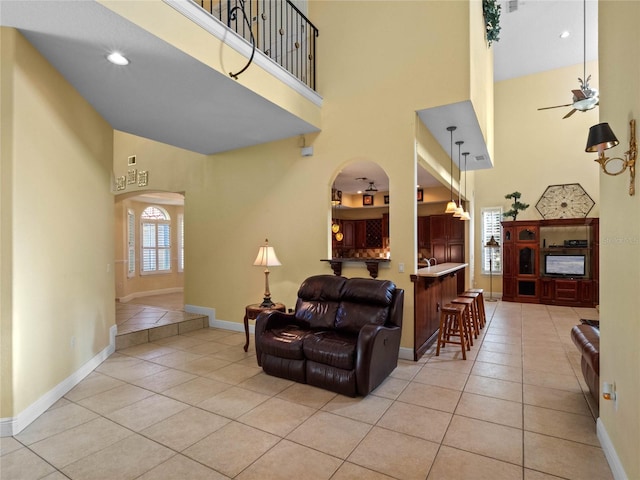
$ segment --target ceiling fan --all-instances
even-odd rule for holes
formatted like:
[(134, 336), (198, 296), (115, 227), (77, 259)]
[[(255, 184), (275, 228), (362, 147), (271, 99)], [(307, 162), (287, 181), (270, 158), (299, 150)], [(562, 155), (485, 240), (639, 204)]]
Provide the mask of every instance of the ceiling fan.
[(583, 78), (578, 78), (580, 85), (580, 89), (571, 90), (572, 94), (573, 94), (572, 103), (548, 107), (538, 108), (538, 110), (545, 110), (570, 106), (574, 107), (562, 118), (564, 119), (568, 118), (577, 111), (585, 112), (594, 108), (599, 104), (599, 94), (597, 89), (589, 87), (589, 81), (592, 75), (586, 76), (586, 0), (584, 0), (583, 3), (584, 25), (584, 34), (583, 38), (584, 44), (584, 53)]

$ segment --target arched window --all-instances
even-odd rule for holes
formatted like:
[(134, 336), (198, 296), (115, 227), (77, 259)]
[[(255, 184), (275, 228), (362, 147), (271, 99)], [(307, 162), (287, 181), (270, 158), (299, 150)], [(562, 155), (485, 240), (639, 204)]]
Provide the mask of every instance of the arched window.
[(154, 206), (149, 206), (142, 212), (141, 219), (142, 250), (141, 261), (141, 274), (162, 273), (167, 273), (171, 271), (171, 232), (170, 217), (168, 213), (160, 207)]

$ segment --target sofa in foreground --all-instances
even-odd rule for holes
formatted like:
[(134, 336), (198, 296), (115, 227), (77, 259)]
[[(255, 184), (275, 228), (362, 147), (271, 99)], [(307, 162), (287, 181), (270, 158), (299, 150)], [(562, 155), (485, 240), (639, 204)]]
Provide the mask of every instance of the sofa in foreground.
[(295, 311), (291, 313), (271, 311), (261, 313), (256, 319), (255, 344), (258, 364), (268, 374), (308, 384), (349, 396), (365, 396), (377, 387), (397, 366), (401, 335), (404, 295), (404, 290), (397, 288), (393, 282), (361, 278), (348, 278), (332, 275), (318, 275), (307, 278), (299, 288)]
[(581, 368), (583, 376), (592, 396), (597, 403), (599, 399), (599, 328), (588, 324), (581, 324), (573, 327), (571, 331), (571, 338), (581, 354)]

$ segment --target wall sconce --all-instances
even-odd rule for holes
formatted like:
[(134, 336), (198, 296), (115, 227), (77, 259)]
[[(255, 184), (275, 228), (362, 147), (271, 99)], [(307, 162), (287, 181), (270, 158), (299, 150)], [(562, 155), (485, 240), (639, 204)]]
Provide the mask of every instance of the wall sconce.
[(605, 156), (604, 151), (619, 144), (619, 142), (610, 127), (608, 123), (601, 123), (590, 127), (586, 148), (585, 152), (598, 152), (598, 157), (595, 161), (599, 163), (604, 173), (613, 176), (619, 175), (629, 168), (631, 179), (630, 178), (629, 195), (633, 196), (635, 193), (635, 166), (637, 155), (636, 130), (635, 118), (630, 121), (630, 146), (623, 159), (618, 157), (609, 158)]

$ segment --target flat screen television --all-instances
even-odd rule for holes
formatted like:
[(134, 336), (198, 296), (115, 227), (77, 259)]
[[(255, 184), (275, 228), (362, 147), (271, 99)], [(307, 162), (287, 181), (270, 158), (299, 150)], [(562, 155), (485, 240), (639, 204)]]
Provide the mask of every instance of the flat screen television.
[(545, 274), (552, 276), (567, 276), (584, 277), (586, 273), (586, 255), (547, 254), (545, 258)]

